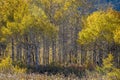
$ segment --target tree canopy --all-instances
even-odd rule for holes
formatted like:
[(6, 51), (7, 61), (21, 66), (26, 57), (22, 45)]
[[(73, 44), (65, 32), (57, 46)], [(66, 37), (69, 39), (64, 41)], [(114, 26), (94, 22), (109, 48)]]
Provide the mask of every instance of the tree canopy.
[(105, 41), (103, 40), (110, 42), (114, 41), (118, 43), (119, 43), (120, 39), (119, 40), (120, 33), (119, 35), (120, 30), (119, 32), (120, 24), (120, 12), (110, 9), (106, 10), (108, 11), (98, 11), (94, 12), (90, 15), (89, 15), (85, 21), (86, 23), (84, 29), (80, 32), (79, 33), (79, 39), (78, 41), (82, 44), (87, 44), (91, 42), (95, 42), (97, 39), (101, 40)]

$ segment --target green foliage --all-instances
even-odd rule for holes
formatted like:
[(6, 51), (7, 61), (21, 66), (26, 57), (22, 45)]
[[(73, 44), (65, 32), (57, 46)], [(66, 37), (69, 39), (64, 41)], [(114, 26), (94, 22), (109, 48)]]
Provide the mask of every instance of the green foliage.
[(97, 66), (97, 71), (105, 75), (110, 79), (108, 80), (119, 80), (120, 79), (120, 75), (119, 77), (120, 73), (120, 69), (119, 69), (115, 67), (114, 67), (113, 63), (114, 65), (113, 61), (113, 57), (112, 54), (109, 54), (107, 58), (103, 59), (103, 66), (101, 67)]

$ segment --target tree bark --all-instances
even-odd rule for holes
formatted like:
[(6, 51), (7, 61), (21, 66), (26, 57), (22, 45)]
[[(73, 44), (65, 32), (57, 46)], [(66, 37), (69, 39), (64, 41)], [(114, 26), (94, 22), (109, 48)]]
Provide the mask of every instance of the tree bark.
[(39, 65), (39, 54), (40, 50), (39, 52), (40, 48), (39, 42), (38, 44), (37, 42), (35, 49), (35, 53), (36, 65), (36, 69), (38, 69)]
[(15, 59), (14, 58), (15, 55), (14, 50), (14, 39), (12, 37), (11, 42), (12, 48), (11, 46), (12, 50), (12, 61), (13, 63)]
[(53, 39), (52, 42), (52, 62), (56, 62), (56, 40)]

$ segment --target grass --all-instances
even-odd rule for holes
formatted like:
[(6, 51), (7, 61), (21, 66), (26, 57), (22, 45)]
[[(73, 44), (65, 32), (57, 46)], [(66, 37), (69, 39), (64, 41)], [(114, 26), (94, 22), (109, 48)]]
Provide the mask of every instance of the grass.
[(100, 74), (95, 74), (95, 73), (85, 76), (82, 78), (80, 78), (76, 76), (73, 74), (70, 75), (66, 77), (63, 75), (58, 74), (54, 75), (50, 74), (52, 75), (42, 74), (37, 74), (33, 73), (35, 74), (0, 74), (0, 80), (109, 80), (103, 76), (99, 75)]
[[(90, 66), (81, 65), (73, 64), (65, 66), (66, 65), (61, 65), (54, 63), (53, 63), (49, 65), (39, 65), (39, 67), (37, 68), (33, 66), (32, 66), (27, 67), (26, 65), (26, 68), (19, 67), (18, 65), (12, 65), (12, 63), (10, 57), (3, 59), (0, 64), (0, 80), (116, 80), (119, 78), (115, 78), (116, 75), (113, 75), (113, 73), (116, 74), (116, 72), (112, 72), (111, 76), (112, 74), (113, 79), (110, 79), (108, 75), (107, 74), (103, 74), (98, 71), (95, 70), (93, 66), (89, 65)], [(115, 70), (117, 70), (117, 74), (118, 76), (119, 74), (119, 69), (118, 71), (115, 67)], [(111, 69), (111, 66), (110, 67)], [(102, 67), (101, 68), (102, 70)]]

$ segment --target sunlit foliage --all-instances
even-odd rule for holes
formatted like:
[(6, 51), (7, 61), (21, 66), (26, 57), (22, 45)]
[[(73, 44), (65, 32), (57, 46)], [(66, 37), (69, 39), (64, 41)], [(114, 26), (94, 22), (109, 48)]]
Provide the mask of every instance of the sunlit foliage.
[(0, 63), (0, 72), (3, 73), (25, 73), (26, 72), (26, 68), (21, 68), (18, 66), (14, 66), (12, 65), (12, 61), (10, 57), (7, 57), (3, 59), (2, 60)]
[(113, 59), (113, 55), (111, 54), (109, 54), (107, 58), (103, 59), (103, 66), (101, 67), (97, 67), (97, 71), (98, 71), (103, 74), (107, 76), (109, 80), (119, 80), (120, 79), (119, 74), (120, 76), (120, 69), (116, 68), (114, 65)]
[(119, 42), (118, 38), (119, 32), (119, 30), (118, 32), (120, 25), (119, 27), (120, 23), (119, 25), (120, 21), (120, 20), (119, 16), (120, 18), (120, 13), (114, 10), (110, 9), (106, 10), (108, 11), (99, 11), (92, 13), (94, 14), (89, 15), (86, 21), (86, 25), (84, 29), (79, 33), (79, 42), (82, 44), (88, 44), (88, 43), (96, 41), (97, 39), (101, 40), (105, 40), (109, 42), (112, 42), (114, 40), (117, 42)]

